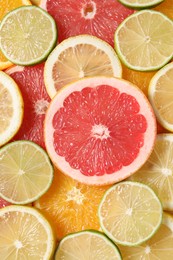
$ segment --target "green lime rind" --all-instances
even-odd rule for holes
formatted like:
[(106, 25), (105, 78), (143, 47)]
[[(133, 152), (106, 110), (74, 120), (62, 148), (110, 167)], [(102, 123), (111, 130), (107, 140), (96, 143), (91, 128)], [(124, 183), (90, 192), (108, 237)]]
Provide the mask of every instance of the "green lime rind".
[(160, 4), (166, 0), (158, 0), (152, 1), (148, 1), (148, 3), (140, 3), (140, 0), (137, 4), (137, 2), (133, 3), (131, 3), (127, 0), (118, 0), (120, 3), (129, 8), (135, 9), (137, 10), (151, 8), (158, 6)]
[[(173, 57), (173, 52), (170, 53), (167, 58), (165, 58), (164, 62), (161, 63), (156, 66), (150, 66), (144, 67), (136, 65), (132, 65), (132, 64), (128, 62), (121, 50), (121, 49), (118, 38), (118, 34), (121, 29), (126, 27), (126, 22), (130, 21), (129, 20), (138, 16), (145, 12), (150, 13), (157, 14), (161, 16), (172, 24), (172, 29), (173, 27), (173, 21), (168, 17), (164, 14), (158, 11), (146, 9), (145, 10), (141, 10), (134, 13), (130, 15), (125, 19), (123, 21), (117, 28), (114, 35), (114, 48), (120, 59), (123, 64), (127, 67), (135, 71), (141, 71), (145, 72), (150, 71), (155, 71), (165, 66)], [(170, 35), (172, 35), (171, 33)], [(135, 49), (135, 46), (134, 47)]]
[[(103, 233), (99, 231), (90, 229), (86, 230), (80, 231), (72, 233), (71, 233), (63, 237), (60, 242), (55, 252), (55, 260), (56, 260), (60, 259), (58, 257), (59, 250), (61, 250), (62, 245), (64, 242), (65, 241), (69, 239), (75, 239), (73, 238), (84, 234), (89, 234), (90, 236), (92, 235), (96, 237), (102, 238), (108, 246), (112, 248), (115, 252), (115, 259), (120, 260), (122, 260), (122, 257), (119, 249), (117, 245), (114, 244), (112, 240)], [(68, 250), (67, 248), (66, 252)], [(105, 259), (104, 257), (103, 259)]]
[[(4, 55), (8, 60), (14, 64), (23, 66), (27, 66), (34, 65), (46, 60), (46, 59), (50, 53), (56, 45), (58, 36), (58, 32), (57, 28), (56, 23), (52, 16), (40, 7), (32, 5), (21, 6), (17, 8), (14, 9), (6, 14), (3, 18), (0, 24), (0, 49)], [(11, 17), (15, 16), (15, 15), (20, 17), (20, 13), (24, 11), (30, 11), (30, 15), (32, 16), (32, 11), (36, 11), (37, 9), (38, 14), (42, 14), (45, 20), (49, 21), (51, 25), (52, 26), (46, 30), (48, 31), (52, 30), (52, 38), (48, 40), (47, 36), (44, 36), (45, 31), (42, 31), (42, 34), (40, 38), (40, 33), (36, 32), (31, 38), (32, 30), (28, 33), (29, 29), (25, 27), (27, 30), (27, 39), (35, 38), (32, 40), (37, 41), (36, 44), (37, 50), (39, 49), (39, 45), (42, 40), (46, 39), (48, 44), (47, 49), (44, 50), (41, 55), (38, 55), (38, 57), (32, 57), (28, 60), (26, 61), (21, 58), (25, 55), (22, 54), (21, 57), (15, 58), (13, 58), (13, 54), (16, 50), (16, 45), (18, 46), (19, 44), (14, 43), (13, 38), (11, 38), (10, 45), (10, 47), (13, 46), (13, 53), (12, 51), (10, 55), (8, 52), (10, 48), (6, 46), (6, 40), (3, 45), (4, 38), (2, 32), (3, 31), (3, 27), (7, 25), (10, 21)], [(11, 35), (14, 35), (14, 26), (12, 23), (12, 27), (8, 27), (6, 30), (8, 33), (10, 28)], [(26, 46), (26, 42), (18, 49), (18, 53), (22, 53), (23, 51), (24, 46)], [(40, 22), (40, 28), (43, 22), (41, 18), (36, 21)], [(34, 54), (33, 47), (32, 50), (30, 48), (30, 53)], [(16, 31), (19, 35), (19, 37), (21, 33), (18, 31)], [(40, 50), (43, 49), (41, 44), (40, 46)], [(9, 39), (7, 39), (7, 42), (9, 42)], [(24, 34), (23, 37), (24, 39)], [(29, 52), (28, 50), (27, 53)]]
[[(49, 179), (46, 186), (40, 191), (39, 189), (39, 193), (31, 198), (30, 199), (17, 201), (4, 195), (3, 192), (3, 176), (1, 172), (0, 173), (1, 184), (0, 185), (0, 197), (13, 204), (22, 205), (23, 205), (34, 202), (47, 192), (51, 185), (53, 181), (54, 173), (54, 168), (52, 163), (48, 155), (44, 149), (37, 144), (31, 141), (25, 140), (21, 140), (17, 141), (11, 142), (7, 144), (0, 149), (0, 159), (2, 154), (3, 155), (7, 150), (7, 155), (8, 153), (8, 148), (17, 145), (24, 145), (24, 144), (28, 145), (33, 146), (33, 153), (35, 149), (35, 151), (39, 151), (41, 154), (41, 156), (45, 158), (45, 162), (48, 166), (50, 171), (49, 174)], [(35, 183), (33, 184), (37, 186), (37, 183)]]
[[(129, 246), (136, 246), (141, 244), (150, 239), (157, 231), (160, 227), (162, 222), (163, 216), (163, 209), (162, 204), (160, 200), (154, 191), (147, 185), (139, 182), (129, 181), (124, 181), (117, 183), (108, 189), (103, 196), (99, 205), (98, 210), (98, 215), (101, 228), (104, 233), (115, 243), (120, 245)], [(103, 219), (101, 215), (101, 212), (103, 204), (105, 201), (108, 194), (114, 190), (116, 186), (121, 185), (121, 184), (134, 185), (138, 185), (136, 186), (142, 187), (150, 191), (155, 199), (157, 200), (158, 204), (160, 207), (160, 217), (156, 226), (152, 233), (148, 236), (134, 243), (133, 243), (126, 241), (121, 241), (117, 239), (116, 238), (112, 233), (110, 233), (104, 225), (103, 223)], [(130, 194), (129, 195), (130, 197)], [(107, 204), (108, 206), (108, 203)]]

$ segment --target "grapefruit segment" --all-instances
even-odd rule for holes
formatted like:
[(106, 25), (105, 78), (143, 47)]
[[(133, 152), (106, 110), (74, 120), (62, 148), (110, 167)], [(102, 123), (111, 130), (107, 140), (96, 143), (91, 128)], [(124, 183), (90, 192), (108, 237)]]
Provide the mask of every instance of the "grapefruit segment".
[(51, 102), (46, 114), (44, 131), (46, 148), (52, 160), (58, 168), (66, 174), (79, 181), (89, 184), (101, 185), (114, 183), (124, 179), (129, 176), (142, 166), (149, 156), (152, 150), (154, 144), (156, 133), (156, 123), (154, 114), (152, 109), (144, 94), (135, 86), (128, 82), (117, 78), (105, 77), (93, 77), (80, 80), (65, 87), (57, 94)]

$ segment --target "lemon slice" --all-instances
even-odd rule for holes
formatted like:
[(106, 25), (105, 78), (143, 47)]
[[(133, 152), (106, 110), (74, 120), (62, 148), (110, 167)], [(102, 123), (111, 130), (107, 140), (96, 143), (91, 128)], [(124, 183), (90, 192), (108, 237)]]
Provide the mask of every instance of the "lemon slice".
[(121, 64), (113, 48), (109, 44), (98, 38), (94, 36), (88, 35), (78, 35), (80, 36), (71, 37), (58, 44), (56, 48), (52, 52), (49, 56), (45, 64), (44, 77), (47, 91), (51, 98), (55, 95), (58, 90), (65, 85), (84, 77), (104, 75), (107, 76), (111, 76), (122, 77), (122, 69)]
[(153, 237), (145, 243), (139, 246), (133, 247), (119, 246), (119, 248), (122, 254), (123, 260), (140, 260), (138, 259), (147, 260), (171, 260), (173, 255), (173, 218), (170, 214), (164, 213), (163, 216), (163, 220), (161, 225), (159, 229)]
[(160, 68), (170, 61), (173, 55), (173, 21), (163, 14), (163, 13), (151, 10), (144, 10), (135, 13), (131, 15), (122, 22), (117, 29), (115, 33), (115, 48), (120, 58), (125, 65), (130, 68), (135, 70), (144, 71), (150, 71), (155, 70)]
[(158, 71), (152, 78), (149, 85), (148, 93), (149, 99), (152, 105), (158, 120), (163, 127), (172, 132), (173, 132), (173, 83), (172, 85), (173, 79), (173, 62), (171, 62)]
[(52, 182), (53, 176), (53, 167), (46, 152), (40, 147), (34, 143), (29, 141), (17, 141), (8, 144), (1, 148), (0, 153), (0, 195), (6, 200), (12, 203), (17, 204), (26, 204), (34, 201), (46, 192), (50, 186)]
[(22, 122), (23, 116), (23, 100), (19, 89), (17, 85), (13, 79), (5, 73), (1, 71), (0, 72), (0, 146), (1, 146), (8, 142), (16, 133), (20, 127)]
[(159, 4), (165, 0), (119, 0), (122, 4), (128, 7), (136, 9), (149, 8), (153, 6), (155, 6)]
[(23, 65), (30, 65), (38, 63), (45, 59), (53, 48), (56, 42), (57, 37), (57, 33), (56, 24), (53, 18), (46, 12), (42, 9), (38, 7), (34, 6), (23, 6), (13, 10), (6, 15), (2, 20), (0, 27), (0, 48), (3, 53), (7, 59), (16, 64)]
[(116, 243), (129, 246), (134, 246), (142, 243), (151, 238), (158, 229), (161, 223), (162, 219), (162, 206), (158, 198), (155, 194), (153, 190), (146, 185), (136, 182), (125, 181), (117, 184), (113, 186), (107, 190), (100, 204), (98, 213), (101, 227), (103, 231), (106, 235)]
[(0, 245), (1, 259), (5, 259), (12, 260), (16, 259), (19, 260), (27, 259), (32, 260), (39, 259), (48, 260), (52, 255), (54, 251), (55, 243), (54, 235), (51, 227), (48, 221), (35, 209), (30, 207), (22, 206), (13, 206), (8, 206), (0, 210)]
[(159, 134), (157, 137), (155, 144), (154, 149), (147, 162), (143, 165), (141, 169), (131, 176), (131, 180), (136, 181), (138, 181), (148, 185), (152, 188), (160, 199), (165, 210), (173, 210), (173, 163), (172, 165), (173, 157), (173, 134)]
[(101, 259), (108, 260), (120, 260), (122, 259), (119, 251), (115, 244), (104, 235), (102, 233), (94, 231), (80, 231), (82, 232), (73, 233), (64, 237), (61, 241), (57, 249), (55, 256), (55, 260), (65, 259), (74, 260), (88, 259), (91, 260), (103, 260)]

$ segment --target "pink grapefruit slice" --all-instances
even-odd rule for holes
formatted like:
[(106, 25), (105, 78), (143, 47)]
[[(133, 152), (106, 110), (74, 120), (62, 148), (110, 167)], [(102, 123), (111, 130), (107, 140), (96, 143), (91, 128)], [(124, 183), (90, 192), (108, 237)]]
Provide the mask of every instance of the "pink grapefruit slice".
[(0, 196), (0, 209), (7, 206), (12, 205), (10, 204), (12, 203), (8, 202), (2, 198)]
[(82, 34), (89, 34), (98, 37), (107, 42), (114, 47), (114, 34), (116, 29), (121, 22), (128, 16), (134, 12), (133, 10), (128, 8), (124, 6), (116, 0), (103, 0), (105, 1), (97, 0), (42, 0), (40, 6), (44, 9), (53, 17), (56, 22), (59, 31), (58, 38), (59, 42), (71, 36), (76, 36)]
[(124, 179), (132, 174), (143, 165), (151, 153), (155, 141), (156, 133), (156, 120), (151, 106), (143, 92), (130, 82), (121, 79), (110, 77), (93, 77), (83, 79), (70, 84), (60, 90), (52, 100), (46, 113), (44, 132), (46, 147), (50, 157), (54, 163), (62, 172), (79, 181), (87, 184), (96, 185), (102, 185), (115, 183)]
[(44, 140), (43, 135), (43, 122), (45, 117), (45, 113), (50, 101), (50, 99), (48, 95), (44, 84), (43, 75), (44, 67), (44, 63), (38, 65), (22, 67), (23, 66), (15, 66), (5, 71), (15, 80), (18, 85), (21, 91), (24, 102), (24, 118), (21, 126), (17, 134), (15, 135), (14, 140), (28, 140), (32, 141), (45, 148)]

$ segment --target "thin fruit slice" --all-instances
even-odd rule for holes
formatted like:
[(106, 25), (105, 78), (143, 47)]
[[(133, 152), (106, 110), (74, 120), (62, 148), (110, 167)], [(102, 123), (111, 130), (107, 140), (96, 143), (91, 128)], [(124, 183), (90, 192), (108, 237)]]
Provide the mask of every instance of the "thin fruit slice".
[(64, 236), (73, 232), (77, 232), (82, 230), (91, 229), (99, 230), (100, 228), (97, 212), (98, 207), (99, 203), (105, 192), (110, 186), (95, 187), (86, 185), (78, 182), (60, 172), (59, 170), (55, 168), (54, 177), (52, 184), (49, 190), (40, 198), (35, 202), (34, 201), (34, 206), (40, 210), (53, 224), (58, 240), (62, 239)]
[(21, 91), (24, 101), (24, 116), (22, 124), (19, 130), (15, 136), (14, 136), (13, 140), (28, 140), (32, 141), (45, 148), (44, 140), (43, 135), (43, 125), (46, 111), (50, 101), (50, 98), (47, 93), (45, 86), (43, 77), (44, 63), (32, 66), (24, 66), (26, 67), (19, 66), (15, 66), (7, 70), (6, 69), (6, 73), (10, 75), (15, 81), (18, 85)]
[(59, 34), (59, 42), (70, 37), (83, 34), (89, 34), (97, 37), (109, 43), (113, 48), (114, 42), (114, 33), (117, 27), (126, 17), (134, 12), (133, 10), (125, 7), (116, 0), (108, 0), (104, 1), (96, 0), (88, 0), (90, 1), (83, 0), (77, 1), (79, 0), (41, 0), (41, 7), (45, 9), (55, 20), (58, 28)]
[(171, 62), (158, 71), (152, 78), (149, 85), (148, 93), (149, 99), (152, 105), (158, 120), (163, 127), (172, 132), (173, 132), (173, 102), (172, 104), (173, 96), (173, 83), (172, 85), (173, 79), (173, 62)]
[(37, 259), (41, 259), (45, 260), (50, 259), (54, 251), (55, 244), (53, 232), (51, 227), (49, 223), (44, 216), (43, 216), (35, 209), (30, 207), (22, 206), (8, 206), (0, 210), (0, 246), (1, 258), (4, 259), (12, 260), (16, 259), (20, 260), (27, 259), (33, 260)]
[(2, 20), (0, 26), (0, 46), (1, 50), (8, 60), (16, 64), (23, 65), (30, 65), (38, 63), (45, 59), (53, 48), (56, 42), (57, 36), (57, 31), (55, 22), (53, 18), (47, 13), (40, 8), (35, 6), (23, 6), (13, 10), (6, 15)]
[[(0, 13), (0, 22), (4, 16), (5, 15), (12, 10), (20, 6), (26, 5), (30, 5), (31, 4), (29, 0), (3, 0), (2, 2), (1, 0), (0, 6), (1, 4)], [(7, 60), (7, 59), (2, 53), (0, 50), (0, 70), (3, 70), (13, 65), (12, 64), (10, 61)]]
[(163, 13), (169, 17), (171, 19), (173, 19), (173, 11), (172, 13), (173, 1), (171, 0), (164, 0), (163, 2), (154, 8), (154, 10), (159, 11)]
[(122, 4), (130, 8), (138, 9), (143, 8), (149, 8), (157, 5), (164, 1), (165, 0), (119, 0)]
[(122, 73), (121, 63), (114, 50), (110, 45), (98, 38), (90, 35), (79, 35), (81, 36), (71, 37), (59, 44), (52, 52), (49, 56), (45, 64), (44, 77), (47, 91), (51, 98), (54, 96), (59, 89), (67, 84), (82, 78), (90, 76), (102, 76), (100, 75), (110, 76), (121, 77)]
[(1, 146), (8, 142), (16, 133), (19, 129), (21, 125), (23, 117), (23, 100), (19, 89), (17, 85), (13, 79), (5, 73), (1, 71), (0, 72), (0, 146)]
[(156, 260), (154, 259), (161, 260), (168, 260), (172, 259), (173, 253), (173, 218), (170, 214), (164, 213), (163, 216), (163, 220), (161, 225), (158, 231), (154, 235), (151, 239), (139, 246), (131, 247), (119, 246), (119, 248), (122, 254), (123, 260), (130, 260), (128, 259), (135, 260), (140, 260), (138, 259), (147, 260)]
[(117, 29), (115, 33), (115, 48), (121, 59), (124, 64), (128, 67), (135, 70), (143, 71), (147, 71), (156, 70), (162, 67), (171, 60), (173, 51), (173, 21), (166, 16), (160, 12), (155, 11), (151, 10), (142, 10), (144, 11), (137, 12), (133, 14), (124, 20)]
[(131, 180), (136, 181), (138, 181), (148, 185), (154, 190), (160, 199), (165, 210), (173, 210), (173, 163), (172, 165), (173, 157), (173, 134), (159, 134), (157, 137), (153, 151), (146, 163), (143, 166), (143, 167), (132, 176), (131, 175)]
[(59, 244), (55, 255), (55, 260), (65, 259), (76, 260), (86, 259), (95, 260), (103, 260), (101, 259), (108, 260), (120, 260), (122, 259), (119, 251), (115, 244), (104, 235), (102, 233), (93, 231), (89, 231), (85, 230), (87, 231), (83, 231), (76, 233), (71, 234), (63, 238)]
[(29, 141), (15, 141), (17, 142), (12, 142), (6, 145), (0, 149), (0, 169), (1, 167), (0, 176), (0, 196), (6, 200), (12, 203), (17, 204), (24, 204), (32, 202), (36, 200), (46, 192), (50, 186), (52, 182), (53, 176), (53, 167), (45, 151), (40, 147), (34, 143)]
[(146, 185), (136, 182), (125, 181), (114, 185), (106, 192), (99, 206), (98, 213), (101, 227), (103, 231), (106, 235), (116, 243), (128, 246), (133, 246), (138, 245), (142, 243), (151, 238), (161, 225), (162, 217), (162, 207), (161, 203), (158, 198), (155, 194), (153, 190)]
[(129, 82), (121, 79), (109, 77), (94, 77), (92, 78), (86, 78), (73, 83), (61, 89), (51, 102), (46, 113), (44, 134), (46, 147), (51, 159), (60, 170), (71, 177), (81, 182), (89, 184), (102, 185), (114, 183), (124, 179), (129, 176), (142, 166), (149, 156), (152, 150), (154, 144), (156, 133), (156, 125), (154, 113), (145, 95), (136, 86)]

